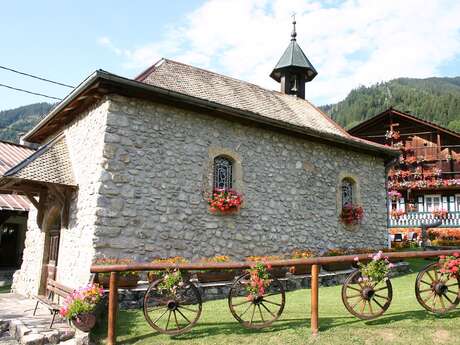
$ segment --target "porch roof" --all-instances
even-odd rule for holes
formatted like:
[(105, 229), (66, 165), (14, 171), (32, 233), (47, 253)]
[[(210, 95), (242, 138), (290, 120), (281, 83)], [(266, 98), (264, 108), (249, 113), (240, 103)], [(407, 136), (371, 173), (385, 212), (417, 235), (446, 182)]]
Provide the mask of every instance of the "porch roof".
[(13, 167), (4, 173), (0, 181), (4, 179), (12, 179), (27, 180), (31, 181), (71, 186), (76, 186), (68, 151), (67, 144), (64, 136), (60, 135), (42, 147)]

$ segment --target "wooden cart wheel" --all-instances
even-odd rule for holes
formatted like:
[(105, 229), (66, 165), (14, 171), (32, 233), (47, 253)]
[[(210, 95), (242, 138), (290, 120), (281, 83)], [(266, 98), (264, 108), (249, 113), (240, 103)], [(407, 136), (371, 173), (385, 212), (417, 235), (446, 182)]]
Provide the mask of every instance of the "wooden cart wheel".
[(285, 305), (285, 291), (283, 286), (280, 281), (276, 279), (272, 279), (269, 286), (266, 289), (265, 294), (252, 300), (248, 299), (247, 287), (250, 282), (250, 274), (247, 273), (237, 279), (233, 284), (228, 295), (228, 303), (230, 311), (236, 320), (244, 327), (250, 329), (260, 329), (269, 326), (281, 316)]
[(367, 320), (375, 319), (383, 314), (389, 307), (392, 300), (392, 286), (390, 280), (376, 282), (368, 281), (360, 281), (361, 275), (361, 271), (355, 271), (347, 277), (342, 287), (342, 301), (347, 310), (353, 315), (360, 319)]
[(178, 335), (188, 332), (197, 322), (201, 314), (202, 308), (201, 296), (195, 285), (189, 281), (185, 281), (183, 286), (178, 286), (174, 294), (168, 290), (161, 289), (159, 285), (163, 280), (162, 278), (151, 283), (144, 296), (143, 309), (145, 318), (151, 327), (161, 333), (171, 335)]
[(440, 263), (432, 263), (424, 268), (417, 276), (415, 288), (416, 298), (422, 307), (431, 312), (438, 314), (443, 314), (455, 308), (460, 302), (460, 277), (451, 277), (449, 274), (440, 272)]

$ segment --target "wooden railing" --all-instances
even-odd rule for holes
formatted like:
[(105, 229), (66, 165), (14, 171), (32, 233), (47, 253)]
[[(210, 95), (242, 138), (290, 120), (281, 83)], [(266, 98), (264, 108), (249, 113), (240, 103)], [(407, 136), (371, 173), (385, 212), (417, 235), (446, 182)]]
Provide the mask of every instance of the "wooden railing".
[[(251, 262), (232, 262), (228, 263), (210, 263), (202, 264), (198, 263), (176, 264), (139, 263), (124, 265), (111, 265), (107, 266), (95, 265), (91, 267), (91, 273), (110, 273), (109, 301), (108, 308), (108, 327), (107, 344), (112, 345), (116, 344), (116, 328), (118, 305), (118, 273), (130, 271), (144, 271), (174, 269), (187, 270), (205, 270), (228, 269), (246, 269), (251, 267), (255, 263)], [(311, 275), (311, 319), (310, 326), (312, 335), (317, 335), (319, 330), (319, 317), (318, 313), (319, 297), (319, 273), (321, 265), (332, 263), (345, 262), (353, 262), (356, 256), (361, 260), (368, 258), (368, 254), (327, 257), (319, 257), (304, 259), (297, 259), (270, 261), (268, 263), (275, 267), (286, 267), (303, 264), (312, 266)], [(435, 257), (442, 255), (451, 255), (459, 250), (442, 250), (444, 251), (402, 252), (396, 252), (384, 253), (391, 259), (426, 258)]]
[(399, 217), (389, 217), (389, 227), (420, 227), (421, 223), (431, 224), (435, 223), (439, 220), (442, 222), (440, 227), (460, 227), (460, 212), (449, 212), (446, 218), (439, 219), (435, 217), (431, 212), (412, 212), (403, 215)]

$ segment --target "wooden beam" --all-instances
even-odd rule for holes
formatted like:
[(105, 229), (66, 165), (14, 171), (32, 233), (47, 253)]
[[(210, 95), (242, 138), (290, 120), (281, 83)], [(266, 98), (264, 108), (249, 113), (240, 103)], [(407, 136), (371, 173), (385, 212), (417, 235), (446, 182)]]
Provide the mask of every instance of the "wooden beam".
[(314, 264), (311, 271), (311, 332), (313, 336), (318, 336), (319, 326), (318, 305), (319, 297), (318, 293), (319, 287), (319, 273), (320, 265)]
[(64, 206), (65, 202), (65, 196), (63, 192), (60, 188), (53, 184), (48, 184), (48, 186), (52, 193), (52, 195), (56, 197), (61, 205), (62, 206)]
[(43, 222), (46, 205), (46, 204), (48, 197), (48, 191), (45, 189), (40, 192), (39, 201), (39, 205), (37, 215), (37, 225), (38, 225), (41, 230), (42, 228)]
[(40, 206), (39, 207), (39, 203), (32, 194), (26, 192), (25, 195), (29, 201), (33, 204), (36, 209), (38, 210)]

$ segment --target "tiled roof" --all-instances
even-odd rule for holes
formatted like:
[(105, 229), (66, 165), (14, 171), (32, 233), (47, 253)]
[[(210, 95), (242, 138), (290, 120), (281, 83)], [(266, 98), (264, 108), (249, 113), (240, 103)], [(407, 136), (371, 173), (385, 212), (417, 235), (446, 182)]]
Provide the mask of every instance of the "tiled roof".
[[(20, 145), (13, 143), (2, 141), (0, 141), (0, 176), (4, 173), (32, 154), (34, 150), (25, 146)], [(28, 211), (30, 206), (29, 201), (24, 197), (19, 195), (11, 194), (0, 194), (0, 210)]]
[(41, 182), (75, 186), (75, 180), (73, 174), (66, 141), (64, 136), (60, 136), (57, 138), (45, 145), (19, 164), (5, 173), (4, 177), (16, 178)]
[(20, 195), (12, 194), (0, 194), (0, 212), (1, 210), (24, 211), (28, 211), (30, 207), (30, 203), (28, 199), (25, 197)]
[(161, 61), (140, 75), (136, 80), (152, 85), (230, 107), (251, 112), (274, 120), (283, 121), (290, 124), (344, 137), (351, 138), (349, 134), (325, 114), (306, 100), (278, 92), (265, 89), (259, 86), (215, 73), (191, 66), (166, 59), (162, 59)]

